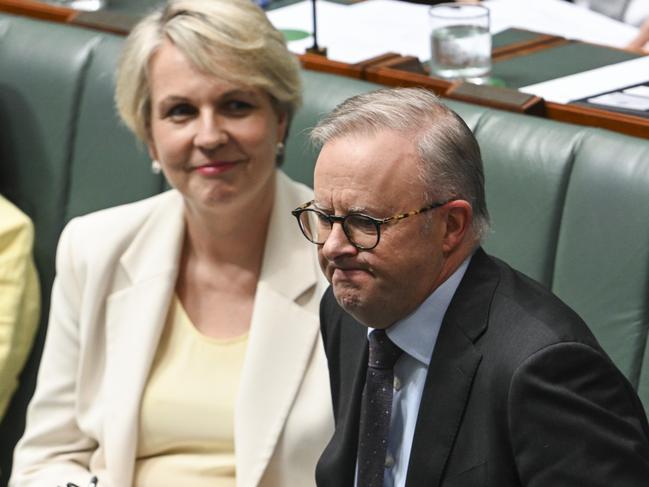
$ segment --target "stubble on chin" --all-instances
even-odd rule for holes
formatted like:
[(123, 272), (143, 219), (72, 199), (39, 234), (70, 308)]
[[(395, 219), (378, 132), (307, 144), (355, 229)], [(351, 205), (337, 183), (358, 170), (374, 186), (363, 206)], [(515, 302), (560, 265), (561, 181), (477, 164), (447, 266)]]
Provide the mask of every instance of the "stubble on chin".
[(359, 322), (364, 324), (362, 317), (365, 313), (363, 307), (364, 302), (359, 294), (357, 289), (344, 286), (339, 289), (334, 288), (334, 295), (340, 307)]

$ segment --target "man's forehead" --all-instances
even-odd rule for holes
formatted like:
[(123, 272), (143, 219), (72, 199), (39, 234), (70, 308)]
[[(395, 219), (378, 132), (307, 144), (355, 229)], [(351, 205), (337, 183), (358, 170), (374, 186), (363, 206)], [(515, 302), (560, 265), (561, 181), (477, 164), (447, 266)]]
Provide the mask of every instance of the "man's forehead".
[(379, 171), (407, 170), (412, 168), (412, 162), (418, 162), (418, 154), (413, 137), (408, 134), (394, 130), (385, 129), (374, 132), (356, 132), (336, 137), (323, 145), (316, 164), (316, 173), (321, 172), (330, 176), (337, 175), (362, 175), (364, 171), (371, 173)]
[(352, 134), (332, 140), (324, 145), (317, 162), (314, 179), (315, 201), (322, 209), (350, 212), (354, 211), (378, 214), (393, 208), (399, 209), (415, 194), (418, 201), (422, 192), (418, 156), (412, 139), (399, 132), (393, 131), (386, 131), (373, 134)]

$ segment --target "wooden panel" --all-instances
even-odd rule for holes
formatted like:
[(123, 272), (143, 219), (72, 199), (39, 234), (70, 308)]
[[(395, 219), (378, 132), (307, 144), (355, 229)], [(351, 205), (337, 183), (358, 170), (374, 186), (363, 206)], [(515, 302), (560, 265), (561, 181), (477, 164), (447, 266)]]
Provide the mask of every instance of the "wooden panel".
[(534, 38), (497, 47), (492, 49), (492, 59), (495, 60), (513, 53), (528, 52), (532, 50), (545, 48), (545, 44), (554, 43), (562, 39), (561, 38), (551, 35), (536, 33), (531, 31), (527, 31), (523, 29), (516, 29), (517, 31), (528, 32), (531, 34), (536, 34)]
[(324, 56), (318, 54), (307, 53), (297, 56), (303, 68), (307, 69), (335, 74), (360, 79), (362, 76), (363, 67), (341, 62), (331, 60)]
[(649, 119), (610, 111), (574, 105), (546, 102), (545, 107), (546, 117), (550, 119), (582, 125), (602, 128), (617, 132), (642, 138), (649, 139)]
[(365, 69), (364, 78), (368, 81), (395, 87), (415, 87), (420, 86), (431, 90), (440, 95), (445, 94), (453, 84), (452, 82), (444, 79), (431, 77), (425, 74), (399, 70), (388, 67), (376, 66), (372, 66)]
[(508, 88), (483, 85), (479, 85), (463, 82), (451, 86), (444, 95), (449, 98), (490, 107), (502, 110), (539, 115), (544, 113), (543, 99), (539, 97)]
[(85, 12), (80, 11), (73, 16), (68, 22), (83, 27), (126, 36), (141, 18), (116, 12), (105, 11)]
[(43, 20), (62, 22), (66, 22), (77, 13), (75, 10), (68, 8), (31, 0), (0, 0), (0, 11), (18, 15), (26, 16)]

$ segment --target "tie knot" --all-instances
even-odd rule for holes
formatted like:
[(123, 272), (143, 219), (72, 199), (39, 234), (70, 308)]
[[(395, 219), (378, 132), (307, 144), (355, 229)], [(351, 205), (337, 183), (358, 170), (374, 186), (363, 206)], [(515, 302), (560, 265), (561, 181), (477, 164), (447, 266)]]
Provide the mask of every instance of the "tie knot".
[(386, 330), (373, 330), (369, 336), (369, 359), (368, 366), (372, 368), (381, 369), (392, 369), (395, 363), (403, 351), (389, 339), (385, 331)]

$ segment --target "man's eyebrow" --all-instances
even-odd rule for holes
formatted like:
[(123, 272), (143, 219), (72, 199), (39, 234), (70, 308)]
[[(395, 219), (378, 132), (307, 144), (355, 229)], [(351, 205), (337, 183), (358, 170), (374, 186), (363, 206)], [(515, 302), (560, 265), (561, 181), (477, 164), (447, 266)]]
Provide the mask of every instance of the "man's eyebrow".
[(313, 207), (325, 213), (331, 213), (331, 208), (325, 205), (323, 205), (314, 200), (312, 204)]
[[(369, 211), (367, 207), (361, 206), (352, 206), (347, 209), (341, 216), (351, 213), (368, 213)], [(333, 214), (332, 209), (326, 205), (322, 205), (318, 203), (318, 202), (314, 200), (313, 205), (315, 208), (319, 210), (329, 214)]]

